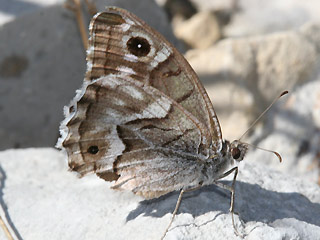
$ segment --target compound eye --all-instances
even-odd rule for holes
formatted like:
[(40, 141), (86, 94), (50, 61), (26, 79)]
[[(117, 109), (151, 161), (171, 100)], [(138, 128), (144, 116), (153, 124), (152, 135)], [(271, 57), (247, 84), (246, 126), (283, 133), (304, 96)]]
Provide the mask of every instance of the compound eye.
[(233, 159), (237, 160), (238, 159), (239, 159), (241, 155), (241, 150), (240, 152), (239, 148), (235, 147), (236, 148), (232, 148), (231, 152)]

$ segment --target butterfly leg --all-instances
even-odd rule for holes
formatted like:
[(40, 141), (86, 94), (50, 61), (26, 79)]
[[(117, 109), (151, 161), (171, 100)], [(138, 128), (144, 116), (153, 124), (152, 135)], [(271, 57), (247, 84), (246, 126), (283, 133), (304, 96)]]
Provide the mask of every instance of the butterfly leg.
[(176, 206), (173, 212), (170, 222), (161, 238), (161, 240), (163, 240), (171, 225), (177, 212), (181, 202), (183, 193), (184, 193), (184, 192), (183, 188), (180, 192), (176, 205)]
[(197, 187), (184, 190), (184, 189), (181, 190), (177, 201), (176, 206), (173, 212), (170, 222), (161, 238), (161, 240), (163, 240), (166, 235), (166, 234), (171, 226), (174, 219), (178, 210), (182, 199), (183, 193), (197, 190), (203, 186), (200, 186), (202, 185), (198, 186)]
[(231, 192), (231, 202), (229, 211), (230, 211), (232, 218), (232, 224), (236, 235), (241, 236), (242, 236), (238, 231), (235, 225), (234, 220), (234, 213), (238, 215), (240, 215), (236, 212), (234, 212), (234, 208), (235, 192), (235, 185), (236, 179), (238, 172), (238, 167), (235, 167), (221, 175), (217, 180), (221, 179), (229, 175), (234, 172), (234, 175), (233, 180), (231, 186), (215, 181), (214, 184), (221, 188), (225, 189)]

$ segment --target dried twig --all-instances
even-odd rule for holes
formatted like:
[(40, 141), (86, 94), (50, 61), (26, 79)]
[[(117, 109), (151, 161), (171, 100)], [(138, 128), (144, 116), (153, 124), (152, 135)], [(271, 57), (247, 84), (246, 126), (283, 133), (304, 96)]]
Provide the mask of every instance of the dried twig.
[(87, 6), (88, 11), (91, 16), (93, 16), (97, 13), (97, 9), (95, 3), (93, 1), (89, 0), (85, 0), (85, 2)]
[(0, 217), (0, 224), (8, 240), (14, 240), (14, 239), (7, 226), (3, 220), (1, 216)]
[(73, 11), (76, 17), (76, 19), (82, 40), (84, 48), (85, 49), (87, 49), (88, 43), (88, 36), (86, 30), (85, 23), (84, 25), (83, 15), (81, 9), (81, 4), (80, 0), (69, 0), (65, 3), (65, 7), (70, 10)]

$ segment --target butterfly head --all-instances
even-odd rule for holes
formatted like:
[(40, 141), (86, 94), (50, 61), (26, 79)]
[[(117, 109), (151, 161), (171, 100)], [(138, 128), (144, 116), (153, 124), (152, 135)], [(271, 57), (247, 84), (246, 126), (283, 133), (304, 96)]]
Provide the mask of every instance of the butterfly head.
[(234, 140), (233, 142), (229, 143), (229, 147), (228, 149), (230, 156), (231, 154), (232, 159), (239, 162), (242, 161), (247, 151), (248, 147), (249, 146), (245, 143), (243, 143), (238, 140)]

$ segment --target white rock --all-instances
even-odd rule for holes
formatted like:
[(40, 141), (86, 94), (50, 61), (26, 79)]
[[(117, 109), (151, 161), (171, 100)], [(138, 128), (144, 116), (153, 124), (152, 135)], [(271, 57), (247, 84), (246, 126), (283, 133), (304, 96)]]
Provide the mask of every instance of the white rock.
[[(2, 170), (2, 196), (3, 204), (15, 228), (23, 239), (29, 240), (74, 239), (159, 239), (170, 220), (177, 199), (178, 193), (176, 192), (152, 201), (145, 201), (129, 192), (122, 192), (109, 189), (110, 184), (93, 175), (79, 179), (72, 173), (68, 171), (63, 155), (55, 149), (39, 149), (7, 150), (0, 153), (0, 163)], [(257, 164), (253, 165), (243, 162), (240, 166), (239, 175), (236, 190), (236, 201), (235, 210), (239, 212), (244, 223), (241, 228), (238, 216), (234, 216), (240, 230), (248, 235), (246, 239), (281, 239), (286, 238), (313, 239), (320, 234), (320, 192), (318, 186), (301, 179), (271, 171), (266, 167)], [(177, 216), (165, 239), (241, 239), (234, 235), (229, 212), (229, 193), (213, 186), (209, 186), (197, 191), (185, 194)]]
[(231, 141), (237, 139), (247, 130), (251, 123), (254, 115), (251, 110), (255, 103), (252, 94), (248, 90), (244, 88), (240, 88), (236, 83), (232, 82), (219, 82), (214, 84), (206, 83), (206, 89), (216, 112), (222, 130), (222, 134), (223, 138)]
[(320, 7), (320, 2), (316, 0), (300, 1), (302, 0), (270, 0), (266, 1), (247, 0), (238, 1), (237, 9), (232, 16), (230, 24), (225, 29), (223, 33), (226, 37), (250, 36), (287, 30), (297, 29), (310, 21), (320, 22), (320, 17), (318, 10)]
[(221, 38), (220, 27), (215, 15), (207, 11), (203, 11), (205, 12), (200, 12), (196, 14), (189, 19), (178, 24), (174, 25), (174, 32), (177, 37), (187, 43), (190, 47), (195, 48), (205, 49), (212, 45)]
[(200, 76), (204, 76), (204, 82), (212, 81), (221, 82), (235, 82), (242, 87), (246, 86), (247, 89), (258, 91), (266, 101), (262, 106), (269, 102), (280, 92), (285, 89), (291, 90), (296, 85), (310, 80), (319, 73), (319, 60), (320, 55), (317, 49), (318, 45), (315, 40), (311, 39), (308, 29), (313, 29), (314, 36), (318, 36), (319, 28), (312, 26), (320, 26), (316, 24), (308, 24), (298, 31), (291, 31), (254, 37), (235, 39), (227, 39), (206, 50), (191, 50), (186, 53), (186, 57), (191, 65)]
[(201, 11), (231, 11), (235, 8), (237, 0), (209, 0), (211, 1), (205, 0), (191, 0), (192, 3)]
[[(291, 91), (297, 86), (314, 79), (319, 72), (320, 52), (318, 52), (320, 39), (320, 29), (319, 24), (307, 24), (297, 31), (290, 31), (253, 37), (222, 40), (215, 45), (205, 50), (191, 50), (186, 53), (186, 57), (199, 76), (203, 83), (205, 83), (221, 123), (223, 126), (223, 132), (227, 132), (226, 137), (233, 139), (241, 136), (249, 126), (280, 92), (287, 90)], [(231, 116), (236, 111), (240, 121), (232, 120)]]
[(314, 81), (310, 82), (298, 87), (286, 97), (280, 101), (279, 106), (268, 119), (266, 123), (265, 135), (261, 135), (257, 134), (253, 139), (257, 137), (261, 139), (259, 146), (267, 149), (271, 149), (278, 152), (282, 155), (283, 161), (279, 166), (276, 157), (268, 157), (269, 154), (260, 150), (256, 150), (250, 153), (254, 155), (255, 162), (264, 163), (273, 168), (292, 175), (301, 177), (311, 182), (318, 182), (320, 179), (320, 147), (320, 132), (316, 116), (319, 114), (320, 97), (320, 81), (319, 77)]

